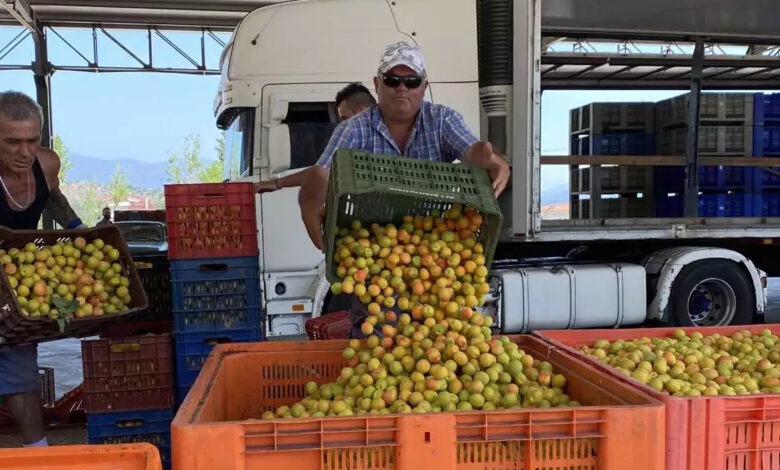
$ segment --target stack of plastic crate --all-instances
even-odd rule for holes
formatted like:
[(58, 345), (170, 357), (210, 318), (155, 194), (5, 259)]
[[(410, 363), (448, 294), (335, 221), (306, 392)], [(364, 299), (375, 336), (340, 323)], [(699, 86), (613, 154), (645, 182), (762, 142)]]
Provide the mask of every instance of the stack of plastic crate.
[(166, 208), (171, 274), (171, 295), (175, 343), (177, 399), (181, 402), (195, 381), (202, 366), (214, 346), (221, 343), (262, 341), (264, 337), (261, 310), (257, 231), (253, 187), (251, 183), (226, 183), (222, 184), (199, 184), (169, 185), (165, 187)]
[(89, 444), (121, 444), (147, 442), (157, 446), (164, 465), (170, 468), (170, 424), (173, 417), (173, 354), (170, 334), (165, 334), (82, 341), (82, 355)]
[[(756, 93), (754, 100), (754, 157), (780, 157), (780, 94), (772, 94)], [(780, 168), (756, 168), (752, 169), (753, 181), (753, 215), (760, 217), (780, 217)]]
[[(754, 157), (754, 95), (742, 93), (703, 93), (700, 99), (699, 156), (708, 157)], [(748, 167), (720, 167), (704, 166), (699, 168), (699, 217), (740, 217), (752, 215), (752, 202), (751, 191), (754, 171)], [(687, 154), (690, 93), (656, 103), (657, 140), (656, 144), (657, 154), (665, 156), (683, 156)], [(682, 217), (685, 174), (684, 167), (657, 167), (655, 171), (656, 191), (656, 216), (661, 217)]]
[[(586, 156), (617, 155), (653, 155), (655, 145), (653, 103), (592, 103), (570, 111), (570, 137), (571, 155)], [(571, 169), (571, 215), (572, 219), (645, 217), (652, 213), (653, 174), (651, 167), (633, 166), (586, 166), (572, 165)]]

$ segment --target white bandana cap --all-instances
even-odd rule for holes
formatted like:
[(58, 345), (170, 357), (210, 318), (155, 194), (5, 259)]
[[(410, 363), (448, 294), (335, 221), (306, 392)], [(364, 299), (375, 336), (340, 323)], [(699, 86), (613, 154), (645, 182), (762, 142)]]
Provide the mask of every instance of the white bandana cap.
[(424, 77), (426, 76), (426, 70), (424, 58), (421, 50), (418, 46), (401, 41), (386, 46), (385, 50), (382, 56), (378, 70), (378, 73), (383, 74), (395, 67), (403, 65), (408, 67), (418, 74)]

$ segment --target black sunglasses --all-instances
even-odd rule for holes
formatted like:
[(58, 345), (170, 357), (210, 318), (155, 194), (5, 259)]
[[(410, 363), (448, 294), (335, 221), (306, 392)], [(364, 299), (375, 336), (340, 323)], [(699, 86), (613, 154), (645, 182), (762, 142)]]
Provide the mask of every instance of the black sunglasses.
[(381, 77), (385, 85), (391, 88), (395, 88), (399, 87), (402, 82), (407, 89), (415, 89), (419, 87), (422, 83), (424, 79), (419, 76), (400, 76), (392, 74), (382, 74)]

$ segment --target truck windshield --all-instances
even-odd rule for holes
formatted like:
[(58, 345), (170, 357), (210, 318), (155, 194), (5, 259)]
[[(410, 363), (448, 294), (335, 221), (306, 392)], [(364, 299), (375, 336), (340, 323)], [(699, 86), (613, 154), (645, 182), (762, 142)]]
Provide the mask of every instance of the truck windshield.
[(161, 226), (157, 224), (144, 224), (116, 223), (117, 226), (127, 241), (134, 242), (164, 242), (166, 237)]
[(224, 179), (233, 181), (243, 176), (251, 175), (252, 171), (252, 124), (255, 110), (251, 108), (242, 108), (236, 110), (236, 116), (226, 131), (225, 138), (225, 156)]

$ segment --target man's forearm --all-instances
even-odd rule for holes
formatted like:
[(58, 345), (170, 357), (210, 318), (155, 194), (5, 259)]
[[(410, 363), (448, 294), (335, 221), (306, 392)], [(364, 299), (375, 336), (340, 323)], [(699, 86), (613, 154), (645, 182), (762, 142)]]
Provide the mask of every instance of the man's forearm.
[(299, 193), (299, 204), (302, 209), (312, 208), (316, 208), (324, 205), (327, 193), (328, 177), (328, 170), (319, 166), (315, 166), (301, 173), (305, 174), (302, 182), (301, 189)]
[(278, 188), (299, 187), (303, 186), (309, 173), (316, 170), (316, 168), (312, 167), (284, 177), (278, 179), (277, 184)]
[(67, 199), (58, 187), (51, 190), (46, 206), (46, 209), (51, 215), (57, 224), (64, 228), (74, 228), (70, 225), (79, 220), (75, 212), (71, 207)]

